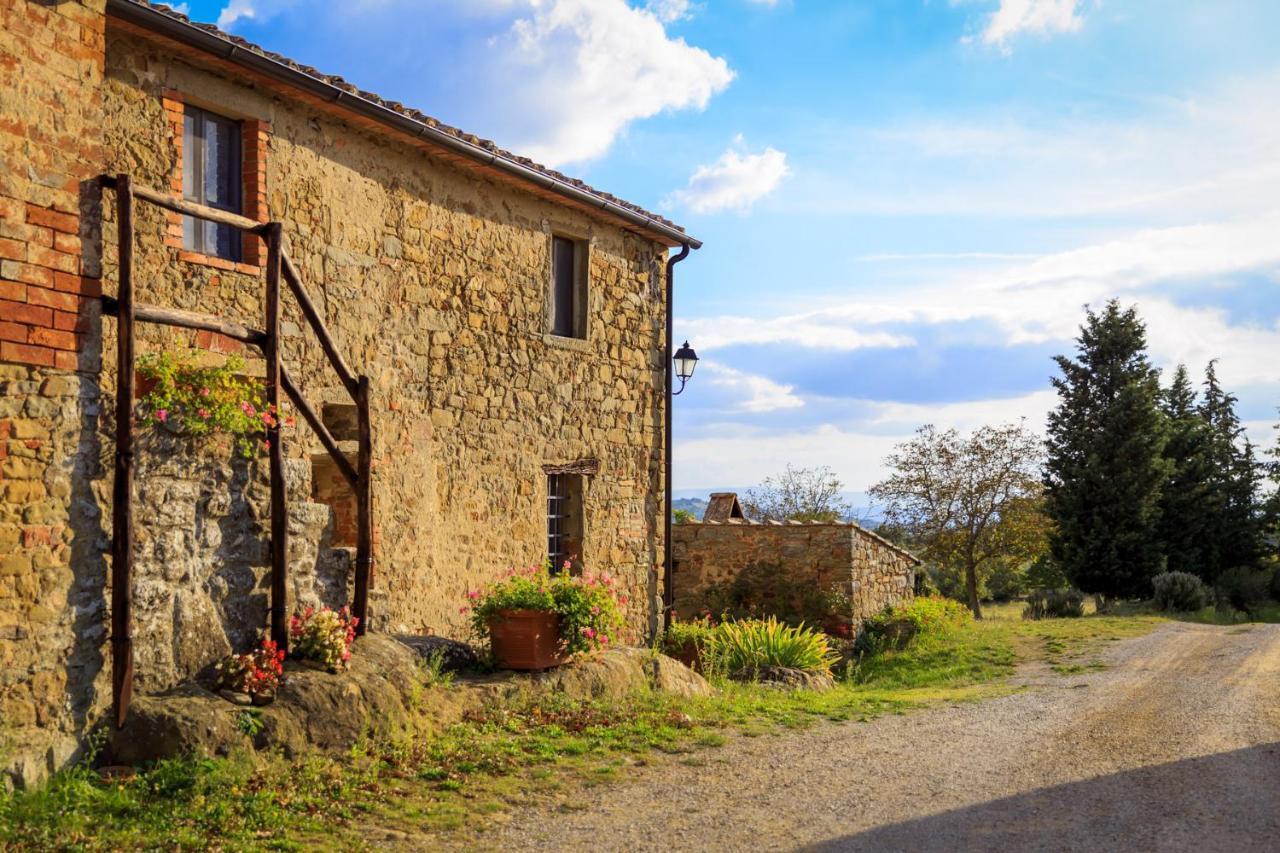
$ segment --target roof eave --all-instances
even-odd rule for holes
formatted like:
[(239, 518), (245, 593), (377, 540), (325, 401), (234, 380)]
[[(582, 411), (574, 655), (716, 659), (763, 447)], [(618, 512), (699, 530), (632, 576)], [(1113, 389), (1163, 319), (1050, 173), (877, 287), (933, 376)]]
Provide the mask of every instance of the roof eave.
[(272, 58), (242, 47), (192, 24), (130, 0), (107, 0), (107, 12), (121, 19), (309, 93), (392, 128), (424, 139), (435, 145), (544, 189), (622, 220), (656, 237), (669, 247), (687, 245), (693, 249), (700, 249), (703, 243), (686, 232), (472, 143), (302, 72)]

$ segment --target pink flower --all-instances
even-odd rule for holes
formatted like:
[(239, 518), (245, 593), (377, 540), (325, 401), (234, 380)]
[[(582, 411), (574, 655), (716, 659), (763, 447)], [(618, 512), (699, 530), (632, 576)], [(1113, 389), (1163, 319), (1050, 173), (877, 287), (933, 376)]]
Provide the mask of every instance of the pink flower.
[(599, 634), (599, 642), (603, 645), (608, 644), (609, 638), (607, 634)]
[(155, 416), (159, 422), (163, 423), (167, 422), (169, 412), (165, 409), (161, 409), (156, 411)]
[(210, 389), (206, 387), (202, 387), (199, 392), (201, 396), (206, 397), (210, 395)]
[(592, 615), (599, 615), (600, 611), (599, 606), (592, 606), (591, 611)]
[(460, 606), (459, 613), (461, 614), (465, 614), (469, 612), (470, 608), (465, 606), (461, 607)]
[(204, 419), (208, 419), (210, 416), (210, 411), (204, 408), (198, 410), (198, 414), (200, 418)]
[(595, 638), (596, 634), (595, 628), (587, 627), (582, 632), (590, 639)]
[(467, 597), (472, 600), (478, 599), (480, 597), (480, 593), (478, 590), (474, 590), (467, 593)]
[(243, 412), (250, 416), (254, 416), (256, 411), (253, 405), (247, 401), (243, 401), (240, 406)]

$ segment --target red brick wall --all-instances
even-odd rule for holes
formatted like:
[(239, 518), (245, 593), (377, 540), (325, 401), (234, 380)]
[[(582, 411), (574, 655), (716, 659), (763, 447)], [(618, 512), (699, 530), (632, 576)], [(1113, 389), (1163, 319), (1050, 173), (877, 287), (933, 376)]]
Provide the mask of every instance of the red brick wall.
[(97, 227), (82, 218), (82, 190), (101, 171), (102, 84), (105, 49), (103, 0), (42, 4), (24, 0), (0, 0), (0, 106), (0, 292), (0, 361), (74, 370), (87, 328), (86, 306), (101, 293), (96, 260), (85, 262), (83, 243)]

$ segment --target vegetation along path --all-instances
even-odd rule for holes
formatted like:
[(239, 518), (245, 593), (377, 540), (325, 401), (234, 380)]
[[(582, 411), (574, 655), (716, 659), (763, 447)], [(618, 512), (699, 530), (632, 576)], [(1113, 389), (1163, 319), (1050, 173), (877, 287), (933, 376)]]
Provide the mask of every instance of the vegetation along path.
[(486, 841), (510, 849), (733, 849), (916, 850), (1036, 849), (1053, 850), (1244, 850), (1265, 848), (1280, 838), (1280, 624), (1225, 627), (1168, 622), (1146, 636), (1117, 643), (1099, 657), (1107, 668), (1063, 677), (1046, 666), (1024, 668), (1020, 678), (1029, 689), (997, 699), (884, 718), (868, 724), (846, 723), (775, 737), (738, 738), (714, 753), (702, 767), (667, 761), (644, 769), (620, 784), (595, 788), (576, 811), (548, 807), (519, 815)]

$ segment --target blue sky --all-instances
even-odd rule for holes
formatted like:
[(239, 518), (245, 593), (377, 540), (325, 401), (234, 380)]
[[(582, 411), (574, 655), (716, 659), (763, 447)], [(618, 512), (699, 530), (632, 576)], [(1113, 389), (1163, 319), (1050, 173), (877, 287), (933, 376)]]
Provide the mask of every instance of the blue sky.
[(678, 269), (678, 336), (688, 337), (705, 360), (677, 407), (675, 484), (681, 495), (751, 485), (789, 463), (832, 466), (855, 494), (877, 480), (888, 449), (925, 421), (963, 428), (1025, 417), (1038, 429), (1050, 405), (1051, 355), (1068, 350), (1084, 306), (1115, 296), (1141, 306), (1158, 365), (1187, 361), (1196, 373), (1215, 356), (1255, 439), (1270, 446), (1280, 391), (1280, 62), (1274, 48), (1280, 5), (1269, 0), (703, 0), (434, 0), (357, 0), (195, 0), (188, 12), (307, 63), (409, 104), (673, 218), (707, 243)]

